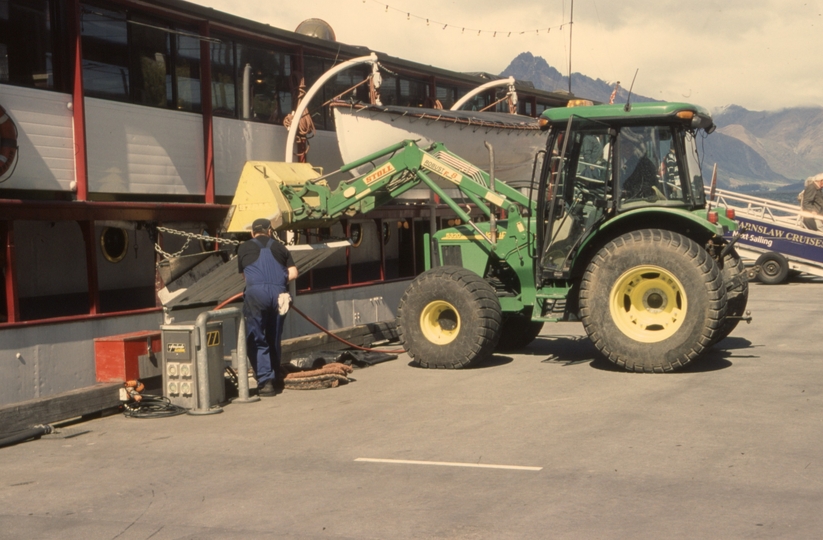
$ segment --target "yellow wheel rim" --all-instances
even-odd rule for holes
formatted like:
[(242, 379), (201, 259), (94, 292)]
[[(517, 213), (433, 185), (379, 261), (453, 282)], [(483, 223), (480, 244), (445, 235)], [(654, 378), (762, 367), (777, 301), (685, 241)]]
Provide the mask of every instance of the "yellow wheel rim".
[(456, 339), (460, 331), (461, 323), (459, 314), (452, 304), (441, 300), (437, 300), (426, 305), (421, 314), (420, 321), (420, 327), (422, 332), (426, 339), (435, 344), (440, 345), (445, 345), (450, 343)]
[(611, 291), (609, 302), (612, 318), (618, 328), (627, 336), (637, 341), (645, 343), (654, 343), (662, 341), (674, 335), (682, 325), (687, 311), (687, 298), (682, 284), (672, 273), (658, 266), (647, 265), (633, 268), (622, 275), (616, 282)]

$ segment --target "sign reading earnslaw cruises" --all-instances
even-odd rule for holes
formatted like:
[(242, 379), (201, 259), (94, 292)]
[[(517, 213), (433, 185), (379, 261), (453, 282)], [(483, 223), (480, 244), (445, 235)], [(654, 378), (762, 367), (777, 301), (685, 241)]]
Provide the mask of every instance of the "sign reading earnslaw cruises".
[(747, 248), (761, 252), (777, 252), (795, 259), (800, 259), (819, 264), (823, 264), (823, 233), (799, 227), (789, 226), (759, 219), (754, 219), (738, 214), (736, 220), (743, 231), (737, 243), (742, 248)]

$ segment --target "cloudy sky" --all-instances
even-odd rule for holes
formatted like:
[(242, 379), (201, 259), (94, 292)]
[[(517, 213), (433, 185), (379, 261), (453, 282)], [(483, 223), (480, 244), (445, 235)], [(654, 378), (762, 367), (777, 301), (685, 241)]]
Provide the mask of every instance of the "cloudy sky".
[[(733, 103), (751, 110), (774, 110), (791, 106), (823, 106), (823, 0), (578, 0), (574, 2), (571, 70), (611, 82), (619, 80), (625, 88), (639, 69), (634, 92), (658, 99), (696, 102), (712, 109)], [(193, 0), (199, 4), (289, 30), (308, 18), (322, 18), (332, 26), (339, 42), (363, 46), (395, 56), (456, 71), (501, 72), (517, 54), (526, 51), (541, 57), (564, 74), (568, 74), (571, 0), (471, 0), (301, 0), (293, 2), (261, 2), (257, 0)]]

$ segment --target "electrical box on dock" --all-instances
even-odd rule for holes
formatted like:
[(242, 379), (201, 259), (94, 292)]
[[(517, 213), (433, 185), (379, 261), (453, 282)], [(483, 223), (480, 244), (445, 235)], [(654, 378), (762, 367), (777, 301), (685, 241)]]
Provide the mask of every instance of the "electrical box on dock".
[[(169, 399), (171, 403), (188, 409), (208, 408), (225, 401), (225, 384), (224, 373), (226, 365), (223, 355), (222, 321), (211, 321), (207, 323), (205, 341), (199, 337), (196, 324), (186, 324), (164, 325), (160, 326), (162, 338), (162, 359), (163, 395)], [(199, 404), (198, 384), (206, 376), (208, 380), (209, 396), (209, 404)], [(207, 352), (207, 373), (200, 373), (197, 368), (197, 353), (200, 348), (205, 348)]]

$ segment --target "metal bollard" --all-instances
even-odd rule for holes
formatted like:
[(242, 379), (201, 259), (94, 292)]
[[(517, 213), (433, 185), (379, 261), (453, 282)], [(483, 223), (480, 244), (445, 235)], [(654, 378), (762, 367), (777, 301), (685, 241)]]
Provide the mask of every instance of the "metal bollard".
[(207, 340), (207, 324), (209, 320), (217, 317), (238, 319), (240, 323), (236, 324), (238, 334), (237, 347), (238, 390), (239, 396), (235, 401), (242, 403), (258, 401), (259, 397), (250, 398), (249, 394), (248, 381), (248, 366), (246, 353), (245, 330), (245, 322), (240, 308), (224, 308), (224, 309), (202, 312), (195, 321), (197, 349), (196, 358), (196, 368), (198, 372), (198, 407), (188, 411), (188, 414), (197, 415), (208, 415), (223, 412), (222, 406), (210, 407), (210, 396), (208, 366), (208, 354), (206, 346)]
[(260, 396), (249, 396), (249, 390), (248, 371), (249, 367), (248, 362), (246, 340), (246, 330), (245, 321), (240, 308), (230, 308), (238, 310), (237, 322), (237, 343), (235, 368), (237, 372), (238, 384), (238, 397), (232, 402), (243, 403), (248, 403), (260, 401)]

